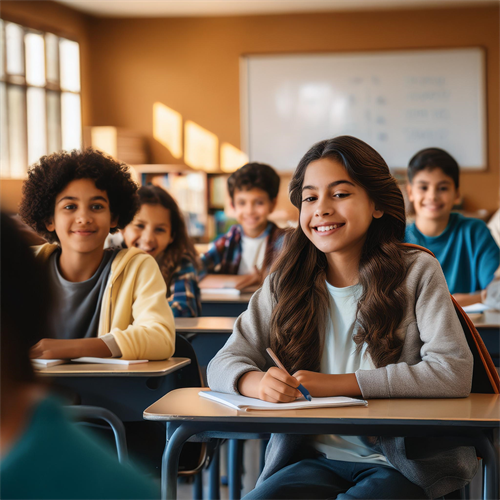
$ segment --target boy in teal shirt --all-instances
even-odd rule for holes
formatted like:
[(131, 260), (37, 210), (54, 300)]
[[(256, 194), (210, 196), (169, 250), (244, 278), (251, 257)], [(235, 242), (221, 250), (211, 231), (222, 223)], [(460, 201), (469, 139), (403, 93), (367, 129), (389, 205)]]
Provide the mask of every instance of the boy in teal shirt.
[(432, 251), (440, 262), (450, 291), (462, 306), (481, 302), (481, 293), (493, 279), (494, 274), (500, 263), (499, 249), (485, 223), (479, 219), (469, 218), (457, 213), (451, 213), (452, 208), (459, 198), (459, 167), (455, 159), (445, 151), (437, 148), (428, 148), (417, 153), (410, 161), (408, 171), (409, 182), (407, 188), (409, 199), (413, 203), (416, 215), (415, 223), (407, 226), (405, 238), (406, 242), (420, 245)]

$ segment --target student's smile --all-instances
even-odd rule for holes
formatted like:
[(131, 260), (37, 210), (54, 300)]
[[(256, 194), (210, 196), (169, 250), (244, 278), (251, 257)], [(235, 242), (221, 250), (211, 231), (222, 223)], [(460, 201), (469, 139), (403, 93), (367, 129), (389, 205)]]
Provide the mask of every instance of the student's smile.
[(46, 224), (47, 229), (56, 233), (62, 248), (63, 253), (74, 252), (81, 254), (95, 253), (100, 255), (103, 251), (104, 243), (111, 227), (116, 227), (117, 222), (110, 212), (109, 201), (106, 191), (98, 189), (92, 179), (78, 179), (71, 182), (57, 195), (54, 210), (54, 215)]
[(418, 172), (413, 178), (411, 184), (407, 185), (409, 199), (413, 204), (417, 218), (432, 220), (447, 219), (454, 205), (459, 200), (459, 193), (455, 186), (453, 179), (445, 174), (442, 169), (437, 167), (431, 170), (427, 169)]
[(328, 255), (339, 252), (359, 254), (365, 240), (368, 229), (374, 217), (381, 217), (384, 213), (377, 210), (365, 190), (354, 182), (349, 176), (343, 165), (331, 158), (324, 158), (310, 163), (306, 170), (302, 188), (302, 201), (300, 215), (300, 225), (304, 233), (318, 249)]
[(171, 234), (171, 221), (170, 210), (159, 204), (143, 204), (132, 222), (123, 230), (122, 234), (127, 247), (136, 247), (156, 258), (162, 252), (173, 242), (175, 236)]
[(253, 188), (249, 190), (244, 190), (236, 189), (234, 194), (233, 205), (235, 211), (235, 215), (238, 222), (242, 227), (245, 235), (251, 237), (258, 237), (267, 227), (269, 214), (273, 211), (276, 204), (276, 200), (271, 201), (267, 192), (258, 188)]

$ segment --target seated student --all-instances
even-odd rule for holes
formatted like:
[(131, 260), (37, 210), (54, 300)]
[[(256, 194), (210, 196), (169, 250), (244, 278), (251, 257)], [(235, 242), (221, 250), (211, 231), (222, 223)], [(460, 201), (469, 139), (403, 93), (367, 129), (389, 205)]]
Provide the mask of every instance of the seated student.
[(268, 220), (268, 216), (272, 213), (276, 205), (280, 181), (278, 174), (268, 165), (257, 163), (249, 163), (240, 168), (228, 178), (228, 189), (238, 224), (231, 227), (227, 233), (216, 240), (205, 254), (201, 257), (204, 268), (203, 274), (210, 273), (248, 275), (248, 279), (241, 283), (240, 286), (259, 285), (267, 272), (281, 247), (284, 231)]
[[(443, 274), (436, 259), (425, 252), (401, 245), (405, 229), (405, 213), (403, 196), (382, 157), (367, 144), (353, 137), (343, 136), (315, 144), (301, 159), (290, 183), (290, 199), (299, 210), (299, 225), (286, 240), (273, 272), (253, 296), (247, 309), (236, 321), (232, 336), (208, 366), (208, 380), (211, 390), (242, 395), (275, 403), (290, 402), (302, 396), (297, 387), (301, 384), (315, 397), (344, 396), (371, 398), (445, 398), (467, 397), (471, 389), (473, 358), (454, 308)], [(455, 447), (444, 452), (430, 439), (427, 445), (428, 457), (417, 460), (407, 459), (404, 438), (327, 435), (319, 436), (291, 436), (274, 433), (267, 448), (265, 466), (255, 490), (245, 498), (253, 499), (313, 498), (416, 499), (440, 497), (465, 485), (477, 471), (477, 458), (474, 447)], [(265, 352), (270, 346), (291, 375), (275, 367)]]
[(429, 148), (418, 152), (410, 161), (408, 171), (409, 182), (407, 186), (409, 199), (413, 203), (416, 215), (416, 222), (407, 227), (405, 238), (407, 242), (423, 246), (431, 250), (440, 262), (450, 291), (461, 306), (481, 302), (481, 293), (492, 280), (500, 262), (499, 249), (484, 222), (480, 220), (466, 217), (457, 213), (451, 213), (453, 206), (459, 198), (459, 167), (454, 158), (445, 151), (437, 148)]
[(174, 319), (166, 298), (166, 286), (154, 258), (136, 248), (104, 250), (104, 242), (108, 234), (126, 226), (132, 219), (137, 209), (137, 187), (130, 177), (126, 166), (99, 152), (90, 150), (63, 152), (42, 157), (30, 170), (24, 185), (20, 213), (24, 221), (50, 242), (36, 249), (36, 257), (48, 270), (49, 281), (56, 291), (59, 304), (52, 317), (55, 339), (43, 339), (32, 348), (31, 358), (73, 358), (85, 356), (159, 360), (168, 358), (174, 353), (175, 333)]
[(122, 233), (125, 246), (130, 248), (134, 247), (139, 248), (154, 257), (158, 263), (167, 287), (168, 301), (175, 317), (195, 317), (201, 315), (201, 308), (200, 291), (198, 285), (198, 278), (199, 258), (192, 242), (188, 235), (184, 219), (176, 202), (165, 190), (156, 186), (145, 186), (138, 190), (140, 209), (131, 223), (126, 226)]
[(1, 219), (2, 236), (1, 243), (2, 274), (1, 291), (1, 369), (0, 472), (1, 476), (0, 497), (6, 499), (130, 499), (159, 498), (159, 492), (154, 484), (129, 467), (121, 466), (115, 458), (89, 435), (68, 421), (61, 407), (61, 402), (49, 393), (46, 386), (35, 379), (28, 354), (31, 346), (42, 336), (50, 337), (49, 315), (51, 310), (51, 290), (47, 283), (47, 269), (36, 263), (32, 253), (15, 227), (15, 223), (3, 213)]

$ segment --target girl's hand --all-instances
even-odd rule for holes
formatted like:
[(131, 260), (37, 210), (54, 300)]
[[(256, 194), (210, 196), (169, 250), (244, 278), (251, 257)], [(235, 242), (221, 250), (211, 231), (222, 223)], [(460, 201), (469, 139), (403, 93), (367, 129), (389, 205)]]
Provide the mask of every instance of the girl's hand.
[(289, 375), (279, 368), (272, 367), (266, 373), (254, 371), (245, 373), (238, 381), (238, 388), (240, 393), (245, 396), (256, 398), (266, 401), (276, 403), (282, 403), (294, 401), (303, 395), (297, 389), (299, 382), (293, 377)]
[(481, 302), (482, 300), (482, 293), (480, 290), (479, 292), (471, 293), (458, 293), (452, 295), (462, 308), (463, 307), (477, 303)]
[(343, 374), (337, 375), (325, 374), (303, 370), (299, 370), (293, 374), (293, 377), (306, 388), (313, 397), (347, 396), (352, 397), (361, 396), (361, 392), (355, 374)]
[(94, 357), (111, 357), (111, 352), (103, 340), (97, 338), (75, 339), (52, 339), (46, 338), (41, 340), (30, 349), (30, 358), (41, 359), (69, 359), (87, 356)]

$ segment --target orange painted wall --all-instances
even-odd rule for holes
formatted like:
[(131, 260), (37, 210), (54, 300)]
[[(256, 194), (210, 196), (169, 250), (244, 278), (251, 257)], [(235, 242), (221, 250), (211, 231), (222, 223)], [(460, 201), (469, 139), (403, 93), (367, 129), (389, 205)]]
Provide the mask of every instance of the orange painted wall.
[(462, 181), (467, 210), (486, 208), (492, 211), (497, 208), (499, 195), (499, 88), (499, 7), (331, 13), (238, 17), (147, 19), (97, 19), (91, 23), (92, 73), (92, 113), (95, 125), (110, 125), (133, 128), (150, 137), (151, 161), (155, 163), (176, 163), (166, 149), (152, 138), (152, 105), (157, 100), (181, 113), (184, 119), (192, 120), (216, 134), (222, 140), (240, 147), (239, 57), (251, 53), (279, 53), (384, 50), (479, 46), (486, 47), (488, 75), (488, 147), (489, 171), (482, 173), (464, 174)]

